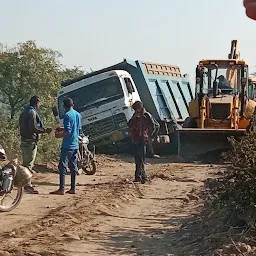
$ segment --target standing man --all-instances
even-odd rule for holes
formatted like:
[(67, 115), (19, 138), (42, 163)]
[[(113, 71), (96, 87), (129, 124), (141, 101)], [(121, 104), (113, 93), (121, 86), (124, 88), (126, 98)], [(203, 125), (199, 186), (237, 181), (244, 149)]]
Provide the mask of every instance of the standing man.
[(56, 138), (63, 138), (58, 169), (59, 169), (60, 181), (59, 189), (50, 193), (51, 194), (64, 195), (65, 185), (65, 176), (67, 172), (67, 166), (70, 170), (71, 174), (71, 189), (65, 193), (71, 194), (75, 194), (76, 181), (77, 169), (78, 152), (79, 142), (78, 137), (81, 130), (81, 116), (78, 112), (73, 109), (74, 105), (71, 98), (64, 98), (63, 102), (65, 113), (63, 121), (63, 128), (57, 128), (55, 134)]
[(135, 112), (131, 119), (129, 120), (128, 124), (130, 131), (132, 139), (133, 149), (136, 167), (135, 174), (135, 178), (134, 182), (140, 182), (143, 184), (146, 182), (147, 178), (145, 170), (145, 163), (144, 165), (146, 150), (146, 145), (149, 138), (150, 137), (151, 139), (151, 137), (154, 132), (154, 121), (150, 113), (146, 112), (146, 111), (143, 106), (143, 102), (137, 101), (132, 106)]
[[(41, 134), (45, 133), (50, 134), (52, 130), (51, 128), (44, 129), (40, 116), (37, 112), (40, 106), (40, 101), (37, 96), (33, 96), (30, 100), (30, 103), (24, 110), (21, 114), (19, 120), (19, 124), (21, 140), (21, 147), (23, 162), (23, 166), (27, 167), (34, 174), (33, 168), (36, 157), (37, 151), (37, 144)], [(25, 192), (31, 194), (38, 194), (38, 191), (34, 189), (31, 182), (24, 187)]]

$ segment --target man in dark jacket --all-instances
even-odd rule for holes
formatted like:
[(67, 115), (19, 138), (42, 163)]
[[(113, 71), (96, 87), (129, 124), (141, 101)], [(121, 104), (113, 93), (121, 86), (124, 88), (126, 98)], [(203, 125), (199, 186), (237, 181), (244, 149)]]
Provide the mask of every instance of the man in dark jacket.
[(220, 75), (217, 79), (219, 80), (218, 87), (220, 89), (232, 89), (228, 80), (222, 75)]
[(128, 124), (130, 131), (132, 139), (133, 149), (136, 167), (135, 174), (135, 178), (134, 182), (140, 182), (143, 184), (146, 182), (147, 178), (145, 170), (145, 163), (144, 165), (146, 150), (146, 145), (150, 136), (153, 134), (154, 130), (154, 121), (152, 118), (150, 113), (146, 112), (141, 101), (136, 101), (133, 105), (133, 110), (134, 108), (135, 112), (131, 119), (129, 120)]
[[(33, 96), (30, 100), (30, 103), (24, 110), (21, 114), (19, 120), (19, 124), (21, 140), (21, 147), (23, 162), (23, 166), (27, 167), (33, 174), (33, 168), (37, 151), (37, 144), (41, 134), (45, 133), (50, 134), (52, 130), (51, 128), (44, 129), (43, 125), (39, 115), (37, 111), (40, 105), (40, 101), (37, 96)], [(24, 187), (26, 193), (34, 194), (38, 194), (38, 191), (34, 189), (30, 181), (30, 183)]]

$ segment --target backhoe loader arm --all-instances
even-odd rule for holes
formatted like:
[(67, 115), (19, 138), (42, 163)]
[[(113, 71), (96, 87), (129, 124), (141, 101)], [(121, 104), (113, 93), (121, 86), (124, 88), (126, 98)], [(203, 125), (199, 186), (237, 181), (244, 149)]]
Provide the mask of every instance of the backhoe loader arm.
[[(226, 75), (226, 79), (230, 82), (231, 87), (234, 88), (237, 84), (237, 70), (232, 68), (227, 69)], [(228, 59), (239, 59), (238, 42), (238, 40), (232, 40), (231, 43), (231, 47), (230, 52), (228, 56)]]
[(238, 40), (232, 40), (231, 43), (231, 48), (230, 52), (228, 56), (229, 59), (238, 59), (239, 57), (238, 44)]

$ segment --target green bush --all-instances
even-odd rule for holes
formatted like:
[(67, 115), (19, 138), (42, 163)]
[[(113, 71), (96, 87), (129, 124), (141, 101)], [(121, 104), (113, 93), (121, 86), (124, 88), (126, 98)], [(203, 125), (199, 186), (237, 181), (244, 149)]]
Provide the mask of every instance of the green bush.
[(58, 159), (59, 153), (60, 151), (61, 139), (59, 139), (55, 138), (54, 134), (54, 130), (58, 125), (51, 113), (52, 112), (43, 111), (45, 112), (41, 114), (42, 116), (43, 121), (46, 128), (48, 127), (53, 128), (53, 132), (49, 135), (45, 134), (42, 135), (38, 144), (38, 151), (37, 162), (43, 163), (51, 161), (56, 161), (54, 160)]
[[(18, 118), (12, 119), (4, 115), (0, 115), (1, 122), (0, 137), (0, 143), (6, 151), (8, 158), (11, 159), (18, 157), (21, 161), (20, 140), (18, 122)], [(43, 134), (40, 139), (38, 145), (38, 150), (36, 162), (39, 163), (51, 161), (55, 161), (58, 157), (60, 149), (60, 145), (61, 141), (60, 139), (55, 139), (54, 132), (49, 135)], [(43, 116), (42, 118), (46, 126), (47, 127), (51, 127), (54, 129), (56, 128), (57, 124), (53, 117), (49, 116)]]
[(220, 178), (217, 182), (215, 179), (215, 183), (210, 189), (207, 203), (211, 205), (215, 212), (222, 214), (226, 221), (237, 221), (242, 219), (245, 220), (256, 213), (255, 204), (256, 206), (256, 135), (254, 133), (241, 138), (239, 141), (232, 138), (230, 140), (233, 149), (223, 155), (225, 159), (231, 162), (231, 165), (228, 167), (224, 178)]

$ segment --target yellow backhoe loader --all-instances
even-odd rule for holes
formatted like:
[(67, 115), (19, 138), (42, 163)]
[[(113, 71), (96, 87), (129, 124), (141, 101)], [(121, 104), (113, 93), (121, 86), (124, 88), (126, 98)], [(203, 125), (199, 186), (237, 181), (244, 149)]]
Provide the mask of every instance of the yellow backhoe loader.
[(238, 137), (243, 136), (246, 132), (246, 128), (249, 124), (251, 118), (253, 114), (256, 103), (249, 95), (248, 66), (245, 61), (239, 59), (238, 46), (237, 40), (231, 41), (231, 50), (228, 59), (213, 59), (201, 60), (196, 68), (196, 96), (189, 104), (189, 116), (184, 123), (182, 129), (179, 130), (178, 151), (180, 156), (199, 156), (203, 157), (206, 153), (211, 154), (225, 150), (231, 146), (227, 138), (231, 136)]

